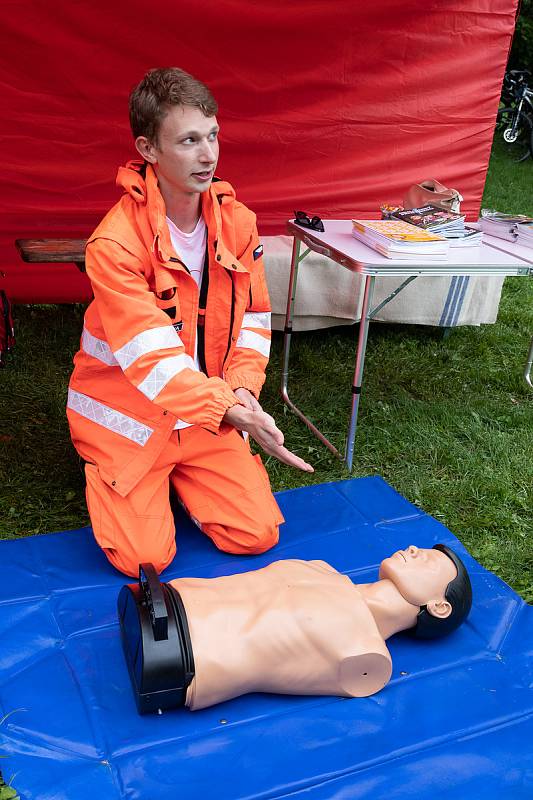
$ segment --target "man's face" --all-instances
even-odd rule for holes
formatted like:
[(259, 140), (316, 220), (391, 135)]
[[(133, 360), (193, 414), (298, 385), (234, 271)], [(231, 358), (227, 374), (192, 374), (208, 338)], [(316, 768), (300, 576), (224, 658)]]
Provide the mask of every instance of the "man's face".
[(444, 601), (444, 596), (447, 585), (457, 576), (457, 570), (450, 558), (439, 550), (431, 549), (419, 549), (411, 544), (407, 549), (398, 551), (390, 557), (383, 560), (380, 566), (379, 579), (389, 579), (396, 587), (405, 600), (415, 606), (421, 606), (432, 603)]
[(218, 134), (219, 128), (215, 117), (206, 117), (200, 109), (188, 106), (171, 106), (161, 124), (157, 144), (149, 145), (148, 155), (142, 153), (153, 165), (159, 180), (166, 189), (174, 194), (189, 194), (206, 192), (211, 184), (217, 164), (219, 152)]

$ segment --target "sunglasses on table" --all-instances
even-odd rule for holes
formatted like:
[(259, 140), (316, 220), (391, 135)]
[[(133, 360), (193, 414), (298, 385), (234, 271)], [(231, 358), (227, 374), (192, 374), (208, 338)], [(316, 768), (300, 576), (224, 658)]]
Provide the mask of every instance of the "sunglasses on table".
[(295, 223), (301, 226), (320, 232), (324, 232), (324, 226), (322, 221), (319, 216), (314, 215), (311, 219), (306, 212), (300, 211), (295, 211)]

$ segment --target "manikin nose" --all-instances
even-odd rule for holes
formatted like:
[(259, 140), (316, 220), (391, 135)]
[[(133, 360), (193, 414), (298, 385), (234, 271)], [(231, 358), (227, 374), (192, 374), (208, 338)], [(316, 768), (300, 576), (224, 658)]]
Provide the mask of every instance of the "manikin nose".
[(412, 545), (411, 544), (408, 548), (408, 553), (412, 558), (416, 557), (418, 553), (418, 549), (416, 546)]

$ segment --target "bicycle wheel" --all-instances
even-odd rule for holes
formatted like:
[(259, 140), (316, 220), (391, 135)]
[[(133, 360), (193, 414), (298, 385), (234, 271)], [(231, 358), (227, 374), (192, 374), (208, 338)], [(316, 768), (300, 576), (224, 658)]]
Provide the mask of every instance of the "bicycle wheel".
[(503, 108), (498, 111), (496, 124), (495, 135), (499, 140), (504, 142), (507, 150), (513, 161), (520, 162), (525, 160), (533, 154), (533, 121), (530, 116), (526, 114), (522, 111), (519, 116), (517, 125), (513, 133), (513, 126), (516, 109), (510, 108)]

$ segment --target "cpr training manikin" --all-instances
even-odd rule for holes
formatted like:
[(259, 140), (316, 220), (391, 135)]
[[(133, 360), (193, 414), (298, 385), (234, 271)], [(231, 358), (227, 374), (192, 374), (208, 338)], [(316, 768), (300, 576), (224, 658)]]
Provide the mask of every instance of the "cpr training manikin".
[[(391, 677), (392, 663), (386, 640), (397, 632), (411, 629), (415, 636), (428, 639), (440, 637), (454, 631), (468, 615), (472, 601), (471, 584), (463, 563), (453, 551), (444, 545), (436, 545), (431, 549), (420, 549), (412, 545), (381, 561), (378, 580), (374, 583), (356, 584), (324, 561), (285, 560), (275, 562), (259, 570), (215, 578), (181, 578), (162, 585), (182, 609), (181, 619), (190, 647), (189, 668), (183, 686), (182, 702), (172, 703), (196, 710), (251, 692), (359, 697), (369, 696), (383, 689)], [(132, 680), (131, 643), (129, 657), (127, 635), (121, 612), (123, 642)]]

